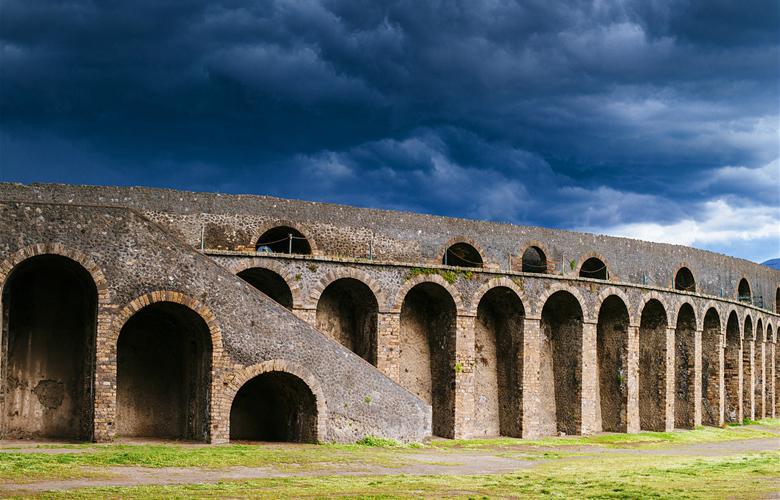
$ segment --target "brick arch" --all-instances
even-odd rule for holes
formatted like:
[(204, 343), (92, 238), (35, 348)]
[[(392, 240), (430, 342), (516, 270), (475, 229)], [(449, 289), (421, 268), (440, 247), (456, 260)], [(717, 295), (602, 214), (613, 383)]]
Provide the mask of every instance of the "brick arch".
[(662, 294), (655, 291), (650, 292), (642, 295), (642, 298), (636, 310), (636, 317), (639, 325), (641, 321), (642, 312), (649, 301), (655, 299), (663, 306), (667, 320), (667, 328), (673, 327), (674, 324), (671, 319), (676, 319), (676, 310), (670, 305)]
[(607, 281), (615, 281), (615, 282), (619, 281), (618, 277), (614, 273), (612, 267), (607, 259), (600, 253), (595, 251), (591, 251), (583, 254), (579, 257), (577, 266), (575, 271), (576, 277), (579, 277), (580, 271), (582, 266), (588, 259), (593, 258), (597, 258), (603, 262), (606, 267), (607, 273)]
[(0, 264), (0, 291), (4, 288), (7, 280), (16, 266), (33, 257), (45, 255), (55, 255), (67, 258), (79, 264), (89, 273), (95, 285), (97, 292), (98, 309), (108, 307), (111, 301), (108, 283), (102, 270), (87, 254), (59, 243), (47, 243), (27, 246), (6, 257)]
[(235, 261), (227, 266), (227, 269), (236, 276), (241, 272), (248, 269), (259, 268), (271, 271), (277, 274), (284, 280), (291, 292), (293, 301), (293, 308), (298, 309), (304, 307), (304, 299), (302, 290), (295, 278), (282, 264), (275, 260), (268, 258), (253, 257), (253, 258), (245, 258)]
[(438, 274), (431, 274), (427, 275), (418, 275), (406, 281), (399, 289), (390, 308), (391, 311), (400, 313), (403, 302), (409, 291), (417, 285), (423, 283), (434, 283), (443, 287), (454, 301), (457, 315), (465, 315), (466, 311), (460, 294), (457, 289)]
[[(740, 321), (740, 327), (741, 337), (743, 340), (755, 340), (756, 336), (755, 332), (757, 324), (757, 322), (751, 314), (750, 310), (746, 310)], [(746, 337), (745, 325), (746, 325), (748, 318), (749, 318), (751, 322), (751, 326), (752, 336), (749, 338)]]
[(751, 300), (750, 305), (753, 304), (754, 286), (751, 282), (746, 275), (741, 275), (735, 282), (734, 295), (733, 300), (734, 300), (744, 305), (744, 302), (739, 302), (739, 285), (743, 280), (746, 281), (750, 290), (750, 294)]
[(478, 307), (481, 300), (490, 290), (500, 287), (506, 287), (513, 291), (517, 296), (525, 310), (527, 301), (523, 289), (510, 279), (505, 277), (500, 277), (491, 279), (479, 287), (472, 295), (469, 307), (466, 311), (468, 316), (476, 316)]
[(754, 325), (754, 339), (758, 342), (765, 342), (765, 322), (762, 316), (758, 315), (756, 321)]
[(612, 286), (608, 286), (601, 291), (597, 297), (593, 313), (594, 320), (598, 321), (599, 313), (604, 301), (609, 297), (614, 295), (620, 298), (623, 302), (627, 310), (629, 317), (629, 323), (633, 326), (638, 325), (638, 319), (633, 315), (633, 311), (630, 300), (625, 292), (619, 288)]
[(340, 279), (353, 279), (360, 282), (369, 288), (374, 295), (378, 305), (378, 312), (383, 313), (388, 311), (387, 299), (380, 284), (366, 272), (355, 268), (350, 268), (340, 267), (336, 269), (328, 271), (323, 278), (312, 287), (309, 296), (309, 308), (316, 309), (319, 300), (322, 294), (329, 285)]
[(306, 238), (311, 250), (311, 255), (319, 255), (320, 253), (319, 248), (316, 242), (310, 235), (308, 230), (304, 230), (300, 223), (291, 220), (283, 219), (274, 219), (276, 220), (266, 222), (260, 225), (252, 234), (252, 241), (248, 243), (254, 249), (257, 242), (262, 235), (267, 231), (276, 227), (285, 226), (292, 228), (301, 233)]
[[(674, 270), (671, 276), (670, 281), (668, 285), (669, 288), (678, 292), (693, 294), (698, 294), (698, 285), (699, 285), (696, 274), (694, 272), (693, 268), (685, 261), (681, 261)], [(693, 277), (696, 290), (693, 292), (681, 290), (677, 290), (675, 287), (676, 276), (682, 268), (687, 268), (691, 273)]]
[(227, 423), (220, 428), (220, 440), (229, 440), (230, 432), (230, 411), (235, 397), (239, 390), (248, 382), (259, 375), (271, 372), (283, 372), (299, 378), (305, 383), (314, 396), (317, 410), (317, 426), (316, 437), (317, 441), (324, 441), (327, 433), (328, 410), (321, 383), (314, 374), (302, 366), (287, 360), (274, 359), (247, 366), (234, 371), (222, 381), (222, 390), (220, 399), (221, 405), (213, 410), (218, 414), (218, 420)]
[(486, 253), (479, 243), (472, 239), (464, 236), (457, 236), (452, 238), (451, 238), (441, 247), (437, 254), (437, 260), (435, 264), (442, 265), (445, 252), (453, 245), (460, 243), (470, 244), (479, 254), (482, 259), (482, 268), (492, 268), (497, 267), (493, 263), (488, 261)]
[(694, 314), (695, 322), (697, 329), (701, 329), (701, 325), (703, 325), (703, 317), (699, 317), (698, 310), (693, 301), (689, 300), (686, 297), (685, 299), (676, 304), (675, 307), (667, 311), (667, 314), (669, 318), (669, 325), (676, 327), (677, 322), (679, 315), (680, 309), (685, 305), (690, 306)]
[(181, 292), (170, 290), (160, 290), (147, 293), (132, 300), (119, 311), (113, 318), (112, 326), (106, 339), (113, 345), (115, 351), (118, 339), (122, 329), (128, 320), (143, 308), (158, 302), (170, 302), (186, 306), (201, 317), (208, 327), (212, 346), (212, 367), (223, 354), (223, 346), (221, 329), (215, 316), (210, 309), (199, 301)]
[(587, 307), (587, 303), (579, 290), (564, 283), (555, 283), (548, 289), (538, 297), (533, 311), (534, 311), (533, 317), (537, 318), (541, 318), (543, 308), (550, 296), (559, 291), (565, 291), (573, 295), (578, 302), (583, 315), (583, 322), (590, 323), (594, 322), (592, 311), (589, 311)]
[(547, 269), (544, 274), (557, 274), (556, 269), (557, 269), (551, 258), (552, 254), (547, 245), (538, 240), (526, 240), (520, 247), (517, 255), (512, 258), (515, 259), (520, 263), (520, 272), (522, 269), (522, 259), (525, 252), (532, 247), (538, 247), (544, 253), (547, 264)]
[(704, 326), (704, 319), (710, 309), (714, 309), (717, 313), (720, 325), (721, 335), (725, 335), (725, 329), (728, 318), (728, 313), (724, 316), (719, 304), (712, 300), (705, 301), (697, 314), (697, 329), (703, 330)]

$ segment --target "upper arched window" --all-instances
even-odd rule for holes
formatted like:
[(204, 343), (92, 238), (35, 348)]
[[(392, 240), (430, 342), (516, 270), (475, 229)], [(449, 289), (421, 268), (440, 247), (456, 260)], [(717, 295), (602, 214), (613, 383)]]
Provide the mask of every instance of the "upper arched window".
[(442, 261), (445, 265), (464, 267), (482, 267), (483, 263), (482, 259), (478, 251), (471, 245), (467, 243), (460, 242), (448, 247), (444, 254)]
[(300, 231), (288, 226), (278, 226), (264, 232), (260, 237), (256, 243), (256, 250), (259, 252), (266, 252), (296, 254), (312, 254), (311, 247), (306, 237)]
[(780, 314), (780, 287), (778, 287), (776, 291), (775, 308), (775, 313)]
[(752, 298), (750, 286), (747, 280), (744, 277), (739, 283), (738, 288), (737, 299), (741, 302), (752, 303)]
[(606, 264), (601, 260), (595, 257), (591, 257), (584, 262), (581, 267), (579, 272), (579, 276), (589, 278), (606, 280), (608, 276)]
[(674, 288), (677, 290), (687, 291), (691, 292), (695, 292), (696, 288), (695, 281), (694, 277), (691, 271), (686, 267), (681, 267), (677, 272), (674, 283)]
[(539, 247), (531, 246), (524, 251), (522, 258), (522, 271), (532, 273), (548, 273), (548, 266), (546, 257), (543, 251)]

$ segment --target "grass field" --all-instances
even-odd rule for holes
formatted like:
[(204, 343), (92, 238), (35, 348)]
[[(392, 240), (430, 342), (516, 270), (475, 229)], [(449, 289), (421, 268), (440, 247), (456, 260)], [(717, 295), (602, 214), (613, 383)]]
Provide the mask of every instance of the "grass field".
[[(749, 427), (704, 428), (664, 433), (610, 434), (581, 437), (546, 438), (534, 441), (506, 438), (474, 440), (436, 440), (424, 445), (405, 446), (382, 440), (368, 440), (366, 444), (342, 445), (305, 445), (261, 444), (206, 446), (179, 444), (86, 444), (72, 445), (50, 444), (17, 450), (6, 448), (0, 455), (0, 480), (4, 494), (25, 494), (24, 490), (39, 484), (57, 491), (33, 491), (41, 496), (78, 498), (99, 496), (147, 498), (222, 497), (320, 497), (338, 495), (357, 497), (391, 497), (572, 496), (598, 498), (676, 497), (681, 498), (757, 498), (780, 492), (780, 419), (770, 419)], [(150, 484), (141, 486), (98, 485), (140, 471), (160, 470), (162, 483), (169, 468), (192, 473), (186, 484)], [(218, 474), (238, 468), (258, 468), (273, 477), (204, 481), (199, 476), (207, 471)], [(493, 463), (501, 463), (500, 471), (490, 471)], [(749, 443), (762, 443), (759, 449)]]

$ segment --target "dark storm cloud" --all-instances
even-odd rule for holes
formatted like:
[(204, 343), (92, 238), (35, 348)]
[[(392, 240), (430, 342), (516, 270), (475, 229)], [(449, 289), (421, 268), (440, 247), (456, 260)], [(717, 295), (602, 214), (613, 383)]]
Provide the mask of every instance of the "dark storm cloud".
[(712, 200), (726, 200), (733, 205), (778, 208), (778, 113), (780, 4), (775, 1), (608, 1), (590, 2), (508, 1), (370, 2), (336, 1), (192, 2), (42, 2), (0, 0), (0, 101), (2, 178), (14, 180), (66, 180), (257, 192), (549, 225), (603, 229), (647, 222), (667, 224), (714, 214)]

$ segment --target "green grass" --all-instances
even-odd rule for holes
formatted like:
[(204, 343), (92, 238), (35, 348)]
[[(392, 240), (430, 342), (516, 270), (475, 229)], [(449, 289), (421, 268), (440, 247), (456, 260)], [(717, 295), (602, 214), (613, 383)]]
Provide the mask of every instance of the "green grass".
[[(667, 445), (728, 441), (732, 440), (766, 438), (776, 437), (776, 434), (764, 430), (739, 426), (722, 428), (708, 427), (700, 427), (694, 430), (683, 430), (668, 432), (644, 432), (633, 434), (620, 433), (602, 434), (587, 436), (550, 437), (533, 440), (514, 438), (502, 438), (455, 440), (435, 440), (430, 445), (437, 448), (464, 448), (471, 449), (499, 447), (531, 446), (535, 447), (586, 446), (599, 446), (611, 448), (636, 448), (638, 444), (647, 447), (657, 447)], [(760, 423), (764, 425), (764, 419)]]
[(522, 473), (491, 475), (436, 475), (416, 476), (406, 475), (361, 477), (349, 476), (301, 477), (168, 486), (89, 488), (66, 492), (52, 492), (43, 496), (50, 498), (92, 498), (96, 496), (119, 496), (126, 498), (257, 497), (261, 498), (342, 496), (368, 498), (416, 497), (450, 497), (503, 496), (611, 498), (757, 498), (779, 490), (780, 453), (763, 453), (737, 457), (700, 459), (665, 457), (663, 461), (656, 457), (632, 458), (610, 457), (597, 461), (571, 459), (563, 463), (556, 462)]

